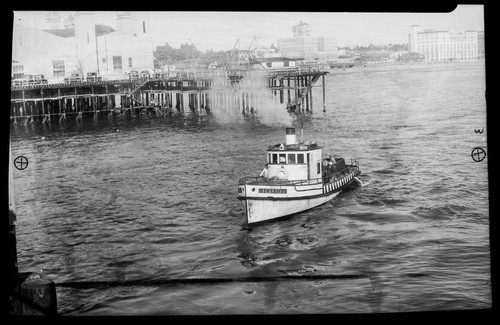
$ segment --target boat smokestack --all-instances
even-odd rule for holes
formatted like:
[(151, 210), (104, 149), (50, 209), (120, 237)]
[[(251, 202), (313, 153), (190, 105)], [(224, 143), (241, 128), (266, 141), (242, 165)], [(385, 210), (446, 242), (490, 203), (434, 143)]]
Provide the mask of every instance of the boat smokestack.
[(286, 139), (285, 144), (288, 145), (294, 145), (298, 142), (296, 142), (295, 128), (286, 128)]

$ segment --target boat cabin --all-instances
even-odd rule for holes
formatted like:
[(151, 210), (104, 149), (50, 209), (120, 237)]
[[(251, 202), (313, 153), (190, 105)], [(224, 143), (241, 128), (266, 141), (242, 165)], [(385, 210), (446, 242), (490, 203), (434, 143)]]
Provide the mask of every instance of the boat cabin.
[(293, 181), (296, 180), (309, 180), (322, 178), (322, 154), (323, 148), (314, 143), (308, 141), (299, 143), (296, 141), (295, 128), (286, 128), (286, 139), (285, 143), (277, 144), (268, 148), (267, 153), (267, 164), (268, 168), (267, 177)]

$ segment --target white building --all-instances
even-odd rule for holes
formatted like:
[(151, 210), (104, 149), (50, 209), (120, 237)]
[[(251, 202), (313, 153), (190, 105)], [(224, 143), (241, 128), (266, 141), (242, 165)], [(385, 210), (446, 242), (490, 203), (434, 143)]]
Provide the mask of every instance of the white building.
[(310, 37), (311, 35), (311, 30), (310, 25), (301, 21), (300, 20), (299, 24), (293, 26), (292, 29), (293, 33), (293, 37)]
[(14, 23), (12, 49), (12, 77), (16, 78), (26, 74), (44, 74), (50, 82), (61, 82), (70, 72), (77, 72), (85, 75), (89, 72), (96, 72), (107, 79), (124, 78), (124, 73), (130, 70), (144, 70), (153, 68), (153, 48), (150, 35), (151, 25), (146, 13), (132, 12), (121, 12), (116, 14), (117, 24), (116, 32), (110, 27), (102, 25), (96, 25), (94, 13), (88, 12), (77, 12), (62, 24), (60, 14), (52, 12), (47, 15), (47, 29), (41, 30), (30, 28), (26, 28), (17, 23)]
[(275, 48), (261, 48), (259, 49), (255, 49), (254, 52), (257, 57), (266, 58), (276, 57), (280, 57), (282, 56), (281, 53), (277, 52)]
[(263, 70), (263, 69), (267, 70), (272, 69), (270, 70), (277, 69), (279, 70), (284, 69), (295, 68), (297, 63), (295, 59), (288, 58), (284, 57), (267, 57), (265, 58), (259, 58), (258, 61), (260, 63), (254, 63), (253, 65), (253, 69), (259, 69)]
[(462, 61), (477, 60), (479, 55), (478, 52), (478, 32), (469, 30), (464, 32), (459, 32), (444, 30), (423, 29), (418, 25), (414, 25), (410, 27), (409, 40), (409, 53), (419, 53), (423, 55), (426, 61), (438, 61), (455, 60)]
[(338, 56), (337, 53), (338, 48), (336, 39), (331, 37), (326, 37), (322, 36), (316, 37), (311, 36), (311, 32), (310, 25), (301, 21), (298, 25), (293, 26), (293, 37), (289, 38), (278, 39), (278, 45), (279, 51), (283, 56), (291, 58), (302, 58), (306, 61), (316, 61), (326, 63), (327, 61), (336, 60)]
[(150, 34), (151, 30), (151, 25), (146, 13), (134, 13), (133, 15), (129, 13), (119, 13), (117, 16), (117, 31), (104, 36), (98, 39), (99, 57), (99, 71), (112, 75), (118, 75), (133, 70), (137, 70), (154, 69), (153, 51), (154, 51)]

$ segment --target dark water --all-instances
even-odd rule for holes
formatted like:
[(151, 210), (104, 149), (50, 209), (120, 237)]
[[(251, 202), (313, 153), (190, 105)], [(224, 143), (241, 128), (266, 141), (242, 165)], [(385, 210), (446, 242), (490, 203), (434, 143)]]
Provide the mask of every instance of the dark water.
[[(475, 163), (470, 156), (473, 147), (486, 147), (485, 69), (483, 64), (444, 64), (419, 66), (381, 67), (335, 72), (327, 76), (326, 113), (322, 113), (321, 88), (314, 89), (314, 113), (304, 116), (289, 115), (273, 106), (257, 108), (261, 117), (243, 117), (240, 113), (214, 109), (213, 116), (86, 120), (80, 126), (70, 120), (63, 126), (20, 126), (12, 130), (12, 156), (25, 155), (31, 163), (25, 171), (14, 170), (16, 196), (18, 261), (20, 272), (38, 271), (58, 284), (79, 281), (138, 281), (132, 286), (92, 286), (84, 288), (57, 287), (59, 313), (63, 315), (124, 315), (298, 313), (353, 313), (425, 311), (490, 308), (491, 302), (487, 159)], [(316, 140), (328, 150), (360, 161), (362, 186), (354, 186), (323, 206), (281, 221), (246, 230), (244, 214), (236, 197), (238, 178), (258, 174), (264, 165), (266, 145), (284, 141), (284, 127), (304, 123), (305, 138)], [(169, 284), (167, 279), (286, 276), (317, 276), (311, 280), (258, 281), (202, 284), (194, 283)], [(473, 131), (484, 128), (482, 135)]]

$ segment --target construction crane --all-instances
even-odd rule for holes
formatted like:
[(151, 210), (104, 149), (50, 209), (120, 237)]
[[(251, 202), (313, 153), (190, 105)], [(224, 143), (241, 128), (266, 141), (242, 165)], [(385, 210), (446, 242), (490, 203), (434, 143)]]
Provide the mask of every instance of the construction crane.
[[(238, 39), (234, 45), (232, 50), (226, 52), (226, 61), (224, 65), (231, 79), (236, 80), (234, 81), (241, 79), (245, 76), (247, 72), (251, 70), (254, 64), (259, 64), (267, 72), (267, 67), (263, 65), (261, 61), (256, 57), (252, 50), (252, 47), (258, 36), (254, 36), (247, 50), (241, 51), (240, 48), (240, 40)], [(246, 56), (245, 62), (242, 62), (242, 53)]]
[(251, 48), (254, 42), (257, 38), (257, 36), (254, 36), (250, 45), (248, 49), (249, 61), (250, 65), (257, 64), (258, 64), (266, 71), (267, 71), (267, 67), (262, 64), (262, 63), (255, 55), (251, 50)]

